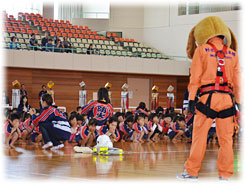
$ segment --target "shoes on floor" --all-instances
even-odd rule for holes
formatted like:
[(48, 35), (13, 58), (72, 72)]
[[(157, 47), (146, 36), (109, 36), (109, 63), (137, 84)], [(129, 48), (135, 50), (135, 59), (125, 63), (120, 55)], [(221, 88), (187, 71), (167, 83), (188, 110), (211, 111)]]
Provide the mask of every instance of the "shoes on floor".
[(182, 180), (194, 181), (198, 181), (198, 177), (197, 176), (193, 176), (189, 175), (186, 169), (185, 168), (184, 172), (176, 175), (176, 178)]
[(42, 149), (46, 149), (53, 146), (53, 143), (51, 142), (49, 142), (42, 146)]
[(64, 146), (64, 144), (60, 144), (56, 146), (55, 146), (50, 149), (52, 151), (63, 148)]

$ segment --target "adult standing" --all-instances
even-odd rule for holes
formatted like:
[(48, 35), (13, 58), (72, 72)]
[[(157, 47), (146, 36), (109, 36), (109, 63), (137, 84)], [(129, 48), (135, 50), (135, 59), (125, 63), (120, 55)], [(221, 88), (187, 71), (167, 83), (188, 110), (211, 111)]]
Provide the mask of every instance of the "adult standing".
[(20, 93), (20, 97), (25, 96), (27, 96), (28, 95), (26, 90), (25, 89), (25, 85), (23, 84), (21, 84)]
[[(204, 19), (197, 24), (190, 32), (187, 48), (188, 57), (192, 60), (190, 82), (188, 87), (189, 91), (189, 108), (190, 112), (195, 113), (195, 105), (196, 107), (196, 114), (194, 118), (193, 129), (192, 144), (189, 157), (184, 165), (185, 169), (182, 174), (177, 175), (177, 178), (182, 179), (198, 179), (198, 173), (201, 167), (201, 163), (205, 154), (207, 142), (207, 134), (215, 118), (216, 121), (216, 129), (220, 147), (219, 149), (217, 162), (219, 177), (220, 180), (227, 180), (233, 173), (233, 149), (232, 147), (233, 141), (232, 137), (234, 132), (234, 121), (235, 108), (234, 101), (239, 104), (241, 103), (241, 98), (240, 81), (241, 75), (240, 66), (237, 53), (236, 54), (237, 46), (236, 39), (232, 31), (226, 26), (221, 18), (215, 16), (211, 16)], [(196, 106), (195, 97), (199, 88), (200, 90), (199, 101)], [(194, 44), (197, 40), (198, 47)]]
[(42, 109), (41, 100), (42, 95), (47, 93), (47, 89), (46, 85), (42, 85), (42, 89), (39, 93), (39, 99), (40, 103), (39, 101), (40, 107), (40, 109)]

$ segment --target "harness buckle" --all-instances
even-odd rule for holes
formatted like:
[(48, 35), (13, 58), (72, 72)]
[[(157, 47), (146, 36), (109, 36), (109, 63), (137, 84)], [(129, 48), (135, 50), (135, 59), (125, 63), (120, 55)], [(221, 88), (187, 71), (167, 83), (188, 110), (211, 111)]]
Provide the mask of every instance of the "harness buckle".
[[(218, 64), (222, 66), (225, 65), (225, 60), (220, 58), (217, 56)], [(223, 62), (220, 62), (221, 61)]]

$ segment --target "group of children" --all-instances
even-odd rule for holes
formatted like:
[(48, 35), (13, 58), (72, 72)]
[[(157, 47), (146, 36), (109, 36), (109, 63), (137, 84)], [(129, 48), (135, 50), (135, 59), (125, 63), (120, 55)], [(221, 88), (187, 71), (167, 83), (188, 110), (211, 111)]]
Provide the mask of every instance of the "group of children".
[[(90, 147), (94, 145), (98, 136), (104, 134), (108, 135), (113, 143), (118, 142), (132, 142), (136, 143), (153, 142), (158, 142), (162, 141), (167, 142), (171, 141), (175, 143), (184, 140), (190, 143), (191, 139), (191, 130), (192, 123), (185, 122), (191, 118), (189, 116), (185, 116), (174, 112), (164, 112), (162, 107), (158, 107), (155, 111), (150, 113), (140, 108), (133, 112), (127, 112), (125, 113), (117, 112), (111, 117), (102, 126), (98, 126), (98, 121), (94, 118), (88, 119), (87, 115), (81, 114), (82, 110), (82, 107), (77, 107), (77, 109), (69, 114), (60, 112), (56, 109), (56, 114), (59, 113), (69, 122), (70, 130), (69, 138), (62, 141), (65, 145), (70, 144), (82, 146), (88, 146)], [(40, 125), (35, 118), (39, 116), (40, 110), (36, 109), (34, 114), (30, 115), (30, 113), (24, 112), (20, 114), (14, 109), (12, 110), (6, 110), (5, 115), (5, 125), (4, 127), (6, 139), (6, 145), (11, 148), (15, 148), (14, 144), (26, 144), (30, 142), (37, 145), (46, 144), (43, 137)]]

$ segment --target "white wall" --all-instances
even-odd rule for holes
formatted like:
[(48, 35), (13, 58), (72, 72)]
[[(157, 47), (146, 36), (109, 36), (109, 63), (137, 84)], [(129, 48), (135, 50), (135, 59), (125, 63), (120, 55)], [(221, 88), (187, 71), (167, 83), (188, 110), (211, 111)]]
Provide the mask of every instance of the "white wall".
[(87, 26), (93, 31), (108, 31), (109, 29), (109, 19), (98, 19), (92, 18), (94, 19), (82, 18), (73, 18), (72, 20), (72, 24), (74, 25), (78, 25)]
[[(154, 47), (161, 52), (168, 55), (179, 56), (186, 56), (186, 48), (189, 32), (193, 26), (195, 26), (199, 21), (208, 16), (220, 16), (224, 21), (232, 30), (236, 36), (239, 41), (242, 34), (239, 31), (239, 26), (241, 23), (241, 19), (240, 17), (241, 11), (232, 11), (212, 13), (208, 13), (198, 14), (186, 16), (178, 16), (178, 6), (173, 4), (166, 4), (164, 5), (152, 6), (146, 5), (144, 9), (144, 37), (143, 41), (150, 46)], [(241, 48), (241, 42), (238, 42), (238, 47)], [(241, 52), (241, 50), (238, 51)]]
[(141, 5), (134, 5), (126, 6), (128, 5), (111, 4), (110, 9), (110, 18), (109, 31), (116, 31), (123, 32), (123, 38), (133, 38), (137, 41), (139, 42), (143, 42), (143, 37), (144, 17), (144, 7)]
[(40, 69), (55, 69), (84, 71), (103, 72), (123, 73), (144, 74), (172, 75), (185, 76), (189, 76), (189, 71), (190, 61), (180, 61), (157, 59), (136, 58), (113, 56), (87, 55), (79, 54), (63, 53), (43, 52), (39, 51), (17, 50), (13, 50), (7, 49), (3, 51), (6, 55), (6, 61), (4, 66), (9, 67), (39, 68)]
[(54, 4), (51, 0), (51, 2), (44, 2), (43, 5), (43, 16), (44, 18), (53, 19), (54, 17)]

